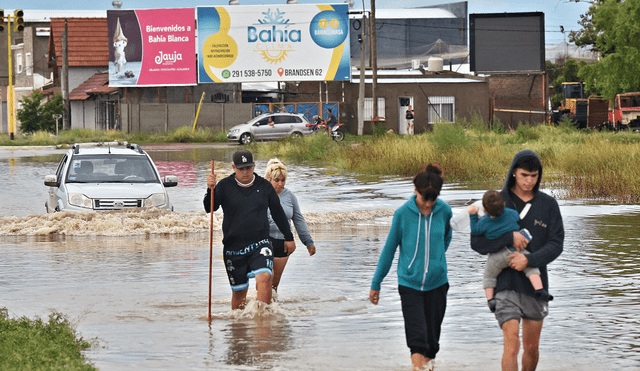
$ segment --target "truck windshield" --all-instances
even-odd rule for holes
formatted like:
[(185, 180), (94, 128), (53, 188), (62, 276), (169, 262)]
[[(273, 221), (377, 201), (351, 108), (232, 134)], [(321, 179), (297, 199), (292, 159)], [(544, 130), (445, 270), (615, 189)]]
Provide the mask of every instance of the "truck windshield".
[(640, 107), (640, 95), (636, 96), (626, 96), (620, 97), (620, 107), (623, 108), (636, 107)]

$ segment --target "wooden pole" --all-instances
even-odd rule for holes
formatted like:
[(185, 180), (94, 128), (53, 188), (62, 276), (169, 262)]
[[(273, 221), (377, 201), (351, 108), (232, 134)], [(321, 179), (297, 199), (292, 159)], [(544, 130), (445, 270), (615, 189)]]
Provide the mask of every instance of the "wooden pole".
[(69, 58), (68, 41), (69, 37), (68, 24), (68, 19), (65, 17), (64, 30), (62, 37), (62, 67), (61, 84), (63, 103), (63, 129), (67, 130), (71, 130), (71, 111), (69, 97)]
[[(210, 252), (209, 257), (209, 269), (208, 304), (208, 319), (210, 322), (212, 318), (211, 315), (212, 289), (212, 280), (213, 242), (213, 236), (214, 202), (214, 188), (210, 188), (210, 221), (209, 248)], [(214, 160), (211, 160), (211, 173), (214, 174), (214, 170), (215, 166), (214, 164)]]
[(377, 54), (377, 32), (375, 22), (376, 24), (376, 9), (375, 0), (371, 0), (370, 17), (369, 23), (370, 27), (370, 35), (371, 50), (370, 48), (371, 58), (372, 80), (371, 87), (373, 116), (372, 125), (378, 120), (374, 117), (379, 117), (378, 112), (377, 81), (377, 72), (378, 67)]

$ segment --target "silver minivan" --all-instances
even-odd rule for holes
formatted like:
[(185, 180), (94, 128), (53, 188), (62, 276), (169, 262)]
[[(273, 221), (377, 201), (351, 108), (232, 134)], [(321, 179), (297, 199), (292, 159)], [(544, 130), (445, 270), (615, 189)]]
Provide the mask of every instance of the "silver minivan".
[(178, 180), (176, 176), (169, 175), (162, 177), (149, 155), (136, 144), (90, 146), (76, 143), (63, 157), (59, 163), (55, 174), (45, 176), (44, 184), (49, 187), (48, 196), (45, 206), (47, 213), (63, 211), (99, 211), (150, 208), (157, 208), (173, 211), (172, 206), (165, 188), (177, 186)]
[[(308, 120), (301, 114), (281, 112), (279, 113), (269, 113), (260, 115), (244, 123), (234, 126), (228, 131), (227, 138), (230, 141), (236, 141), (242, 144), (249, 144), (256, 140), (275, 140), (287, 137), (301, 137), (312, 133)], [(271, 117), (272, 122), (268, 122)]]

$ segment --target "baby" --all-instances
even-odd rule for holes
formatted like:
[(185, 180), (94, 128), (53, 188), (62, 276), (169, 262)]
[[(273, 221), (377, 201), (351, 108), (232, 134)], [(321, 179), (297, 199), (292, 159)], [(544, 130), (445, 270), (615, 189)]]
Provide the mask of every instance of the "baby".
[[(511, 233), (519, 230), (530, 241), (532, 237), (528, 230), (524, 229), (520, 230), (518, 223), (520, 217), (516, 210), (509, 208), (505, 208), (505, 203), (499, 192), (490, 189), (483, 195), (482, 204), (486, 214), (478, 219), (478, 207), (474, 204), (470, 205), (468, 210), (472, 235), (483, 235), (489, 239), (495, 239), (506, 233)], [(490, 310), (494, 313), (496, 304), (494, 297), (494, 291), (497, 281), (497, 277), (503, 269), (508, 268), (510, 260), (507, 255), (518, 251), (512, 246), (508, 246), (497, 252), (488, 254), (487, 261), (483, 277), (483, 285)], [(546, 300), (552, 300), (552, 298), (544, 288), (540, 276), (540, 269), (528, 267), (523, 271), (529, 279), (535, 291), (536, 298)], [(530, 253), (526, 250), (521, 250), (525, 255)]]

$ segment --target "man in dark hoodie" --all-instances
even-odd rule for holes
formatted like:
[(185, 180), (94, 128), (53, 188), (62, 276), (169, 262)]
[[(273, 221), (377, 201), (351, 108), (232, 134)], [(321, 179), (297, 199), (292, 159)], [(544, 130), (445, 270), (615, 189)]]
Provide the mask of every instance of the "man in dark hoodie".
[(515, 155), (509, 169), (504, 187), (501, 191), (506, 206), (517, 210), (520, 215), (520, 227), (528, 229), (533, 237), (530, 242), (518, 232), (508, 233), (496, 239), (488, 239), (481, 235), (471, 235), (471, 248), (482, 254), (496, 252), (505, 246), (515, 246), (519, 250), (525, 247), (531, 253), (526, 255), (520, 252), (510, 254), (510, 268), (505, 268), (498, 277), (495, 291), (496, 307), (495, 316), (503, 332), (504, 345), (502, 361), (502, 370), (518, 371), (518, 363), (520, 322), (522, 319), (522, 340), (523, 346), (522, 371), (536, 370), (539, 356), (539, 342), (544, 319), (548, 313), (548, 301), (536, 298), (534, 289), (523, 272), (526, 267), (534, 267), (540, 270), (544, 289), (549, 292), (547, 265), (557, 258), (563, 251), (564, 231), (562, 219), (557, 201), (551, 196), (539, 191), (542, 174), (542, 167), (539, 156), (531, 150), (522, 150)]

